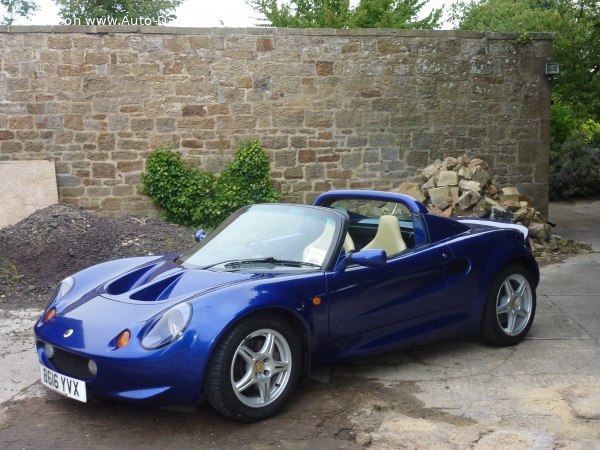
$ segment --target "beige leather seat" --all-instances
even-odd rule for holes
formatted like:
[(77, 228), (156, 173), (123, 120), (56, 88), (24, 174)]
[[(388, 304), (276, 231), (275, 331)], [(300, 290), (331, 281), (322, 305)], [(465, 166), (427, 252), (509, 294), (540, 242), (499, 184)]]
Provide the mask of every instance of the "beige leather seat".
[(373, 240), (366, 245), (363, 249), (383, 249), (387, 255), (393, 255), (401, 252), (407, 248), (407, 247), (402, 237), (398, 220), (395, 216), (389, 215), (382, 215), (379, 220), (377, 232)]
[(332, 220), (331, 223), (327, 222), (323, 231), (320, 236), (312, 242), (304, 249), (303, 256), (303, 261), (315, 264), (321, 265), (323, 262), (329, 248), (330, 248), (335, 229), (335, 224)]
[(355, 245), (349, 233), (346, 233), (346, 236), (343, 244), (343, 248), (345, 252), (346, 253), (350, 253), (351, 251), (355, 251)]

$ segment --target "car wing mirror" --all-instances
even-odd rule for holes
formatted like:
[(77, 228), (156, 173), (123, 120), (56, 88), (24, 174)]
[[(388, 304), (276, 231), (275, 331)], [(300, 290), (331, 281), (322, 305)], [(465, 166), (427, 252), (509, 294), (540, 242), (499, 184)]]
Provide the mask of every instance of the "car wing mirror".
[(194, 237), (195, 237), (196, 242), (200, 242), (205, 239), (207, 234), (205, 230), (203, 229), (198, 229), (195, 233)]
[(385, 264), (387, 260), (387, 256), (385, 251), (380, 249), (369, 249), (356, 252), (349, 253), (347, 262), (357, 264), (362, 266), (366, 266), (373, 267), (386, 265)]
[(337, 264), (336, 270), (340, 270), (342, 271), (350, 264), (357, 264), (361, 266), (372, 267), (379, 267), (385, 265), (387, 258), (386, 251), (379, 249), (369, 249), (356, 252), (350, 252)]

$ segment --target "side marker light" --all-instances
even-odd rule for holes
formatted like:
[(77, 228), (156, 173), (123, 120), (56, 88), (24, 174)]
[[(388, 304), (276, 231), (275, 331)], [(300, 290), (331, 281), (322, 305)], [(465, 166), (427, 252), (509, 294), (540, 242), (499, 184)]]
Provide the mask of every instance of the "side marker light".
[(49, 309), (44, 316), (44, 323), (45, 323), (52, 319), (56, 314), (56, 309), (54, 308)]
[(131, 335), (129, 330), (125, 330), (121, 332), (117, 338), (116, 343), (117, 349), (119, 349), (126, 345), (129, 341)]

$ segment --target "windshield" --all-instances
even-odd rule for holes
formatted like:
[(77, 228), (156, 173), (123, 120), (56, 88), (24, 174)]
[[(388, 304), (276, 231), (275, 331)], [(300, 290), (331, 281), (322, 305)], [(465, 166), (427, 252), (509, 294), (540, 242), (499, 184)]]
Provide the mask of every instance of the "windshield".
[(237, 211), (219, 228), (190, 252), (180, 258), (180, 262), (191, 268), (214, 268), (218, 270), (275, 270), (283, 267), (301, 270), (322, 269), (329, 260), (338, 238), (342, 220), (337, 214), (319, 207), (295, 205), (267, 204), (245, 207)]

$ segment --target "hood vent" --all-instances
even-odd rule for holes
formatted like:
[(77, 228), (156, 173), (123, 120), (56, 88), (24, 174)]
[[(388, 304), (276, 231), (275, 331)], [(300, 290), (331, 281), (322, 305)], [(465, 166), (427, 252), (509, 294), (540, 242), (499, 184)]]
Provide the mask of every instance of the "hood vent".
[(131, 271), (111, 282), (105, 286), (105, 292), (111, 295), (120, 295), (132, 290), (148, 281), (152, 274), (152, 270), (157, 266), (154, 264), (150, 264)]
[(133, 300), (146, 301), (159, 301), (169, 299), (170, 295), (177, 284), (177, 283), (182, 276), (182, 272), (178, 274), (172, 275), (158, 281), (134, 293), (129, 297)]

